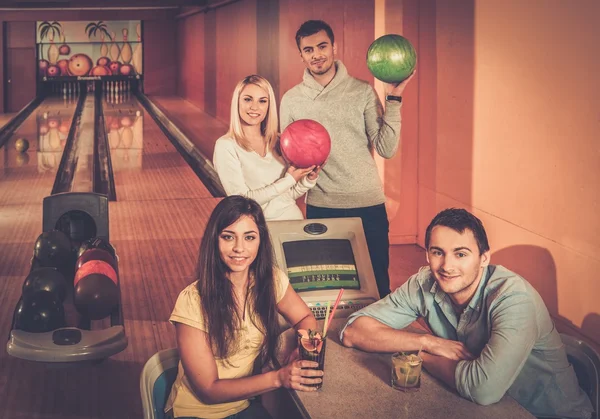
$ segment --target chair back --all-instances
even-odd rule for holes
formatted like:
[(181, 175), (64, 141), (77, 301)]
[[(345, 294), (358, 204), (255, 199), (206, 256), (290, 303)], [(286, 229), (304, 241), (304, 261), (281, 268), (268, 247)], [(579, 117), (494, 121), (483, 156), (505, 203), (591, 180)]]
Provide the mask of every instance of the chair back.
[(561, 333), (560, 335), (563, 342), (566, 347), (567, 356), (574, 369), (577, 376), (580, 387), (588, 394), (595, 412), (592, 416), (592, 419), (599, 419), (600, 396), (599, 392), (600, 384), (600, 357), (596, 351), (587, 343), (574, 337)]
[(177, 348), (158, 351), (146, 363), (142, 371), (140, 379), (140, 391), (142, 400), (143, 414), (143, 419), (165, 419), (164, 409), (172, 387), (177, 375), (179, 359), (179, 353)]

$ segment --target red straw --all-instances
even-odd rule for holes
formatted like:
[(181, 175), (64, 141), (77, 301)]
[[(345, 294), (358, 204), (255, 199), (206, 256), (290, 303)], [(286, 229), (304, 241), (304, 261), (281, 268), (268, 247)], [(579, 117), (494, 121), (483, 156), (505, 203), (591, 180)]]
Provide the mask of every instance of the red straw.
[(325, 336), (334, 317), (335, 313), (335, 312), (343, 294), (344, 290), (345, 289), (341, 288), (338, 295), (333, 307), (333, 308), (324, 332)]

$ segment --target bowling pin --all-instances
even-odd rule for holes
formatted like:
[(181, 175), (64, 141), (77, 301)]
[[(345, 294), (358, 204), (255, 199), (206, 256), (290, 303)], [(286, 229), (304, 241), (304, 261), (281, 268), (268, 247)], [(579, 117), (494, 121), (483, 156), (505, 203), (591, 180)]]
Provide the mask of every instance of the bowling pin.
[(50, 45), (47, 52), (48, 60), (50, 64), (55, 65), (58, 59), (59, 55), (59, 48), (55, 45), (54, 40), (54, 34), (51, 30), (48, 35), (49, 35)]
[(118, 148), (120, 143), (118, 142), (120, 141), (117, 130), (111, 130), (108, 135), (109, 139), (109, 146), (111, 150), (114, 149)]
[(113, 32), (111, 32), (112, 42), (110, 48), (110, 57), (112, 61), (118, 61), (120, 54), (120, 48), (116, 42), (116, 34), (113, 30)]
[(136, 113), (136, 118), (133, 125), (133, 141), (132, 148), (136, 148), (139, 149), (143, 148), (143, 117), (142, 112), (138, 110)]
[(141, 31), (141, 25), (139, 22), (136, 27), (137, 37), (137, 44), (134, 51), (132, 59), (132, 64), (137, 75), (138, 74), (142, 74), (142, 67), (143, 63), (142, 54)]
[(48, 142), (50, 150), (55, 151), (60, 150), (60, 135), (58, 129), (59, 128), (50, 128), (48, 135)]
[(119, 148), (123, 148), (122, 137), (123, 128), (119, 128), (117, 131), (118, 136), (119, 140)]
[(101, 57), (107, 57), (108, 55), (108, 47), (105, 42), (105, 35), (102, 31), (101, 36), (101, 46), (100, 51)]
[(134, 134), (132, 129), (130, 126), (126, 126), (122, 128), (121, 137), (121, 146), (127, 149), (131, 148), (131, 147), (133, 143), (133, 138)]
[(121, 60), (122, 58), (124, 64), (129, 64), (132, 58), (132, 49), (130, 44), (128, 41), (128, 31), (127, 27), (122, 29), (123, 39), (123, 45), (121, 49)]

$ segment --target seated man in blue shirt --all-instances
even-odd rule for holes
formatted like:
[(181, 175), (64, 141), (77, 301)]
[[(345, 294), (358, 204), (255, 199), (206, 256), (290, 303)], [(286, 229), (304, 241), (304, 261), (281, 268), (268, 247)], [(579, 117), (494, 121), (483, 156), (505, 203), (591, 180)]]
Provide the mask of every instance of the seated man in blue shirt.
[[(555, 418), (589, 418), (593, 410), (588, 397), (579, 387), (573, 368), (568, 363), (564, 346), (542, 299), (536, 290), (523, 278), (501, 266), (490, 265), (490, 250), (485, 230), (480, 220), (463, 209), (448, 209), (438, 213), (426, 230), (425, 243), (429, 267), (424, 267), (390, 295), (350, 316), (340, 335), (344, 345), (368, 351), (387, 352), (422, 350), (423, 365), (429, 373), (456, 389), (461, 396), (479, 404), (485, 405), (497, 402), (507, 393), (534, 415)], [(417, 334), (402, 330), (420, 316), (426, 320), (433, 334)]]

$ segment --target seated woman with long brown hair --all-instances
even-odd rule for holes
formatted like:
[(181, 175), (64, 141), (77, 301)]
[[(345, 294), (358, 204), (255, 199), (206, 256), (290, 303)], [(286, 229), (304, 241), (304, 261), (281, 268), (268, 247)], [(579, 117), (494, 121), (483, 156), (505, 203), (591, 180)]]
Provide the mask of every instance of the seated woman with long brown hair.
[(286, 274), (274, 265), (272, 247), (264, 216), (259, 203), (241, 196), (229, 196), (219, 203), (210, 216), (201, 244), (194, 282), (180, 293), (170, 320), (176, 327), (177, 341), (181, 358), (177, 378), (171, 390), (167, 410), (173, 409), (174, 418), (269, 418), (269, 414), (260, 403), (248, 400), (255, 396), (283, 387), (304, 391), (316, 391), (307, 385), (321, 382), (322, 371), (304, 370), (300, 368), (317, 367), (317, 362), (295, 360), (277, 370), (252, 375), (255, 361), (263, 365), (275, 360), (279, 331), (278, 312), (296, 329), (316, 329), (316, 321), (311, 311), (291, 287)]

